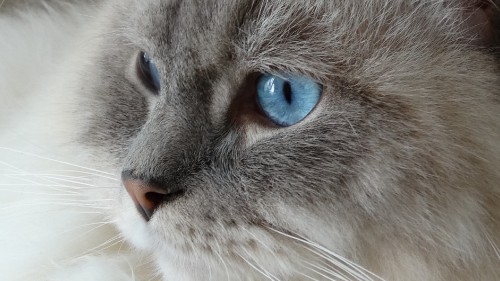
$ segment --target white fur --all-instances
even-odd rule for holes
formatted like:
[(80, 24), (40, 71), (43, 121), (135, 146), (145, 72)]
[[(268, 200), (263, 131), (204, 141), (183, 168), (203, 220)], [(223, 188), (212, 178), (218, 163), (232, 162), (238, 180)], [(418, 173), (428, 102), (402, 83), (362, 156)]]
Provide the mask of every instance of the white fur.
[[(79, 103), (71, 95), (75, 71), (73, 67), (84, 59), (80, 52), (88, 49), (92, 40), (96, 40), (87, 20), (96, 16), (97, 11), (75, 7), (62, 14), (54, 13), (25, 12), (20, 18), (0, 17), (0, 245), (2, 252), (0, 259), (1, 280), (149, 280), (155, 272), (149, 265), (148, 259), (136, 251), (129, 250), (116, 229), (110, 223), (118, 221), (122, 231), (136, 246), (147, 249), (159, 243), (148, 240), (148, 230), (128, 199), (128, 205), (122, 207), (126, 212), (114, 213), (120, 208), (113, 208), (119, 185), (119, 173), (105, 163), (101, 167), (91, 166), (80, 148), (73, 143), (73, 125), (78, 123), (72, 110)], [(387, 251), (381, 265), (385, 261), (393, 267), (378, 270), (389, 276), (396, 276), (402, 279), (428, 280), (436, 271), (411, 251), (398, 252), (392, 244), (393, 240), (381, 243), (374, 234), (373, 240), (365, 243), (381, 247), (380, 252)], [(395, 62), (385, 53), (373, 54), (376, 58), (387, 58), (383, 65), (391, 66), (392, 72), (375, 68), (368, 59), (358, 76), (374, 78), (371, 84), (383, 93), (399, 93), (398, 84), (391, 84), (389, 78), (404, 81), (404, 75), (416, 74), (401, 62), (414, 62), (409, 51)], [(225, 269), (218, 260), (187, 260), (171, 251), (159, 248), (156, 259), (160, 262), (165, 261), (163, 271), (174, 275), (179, 269), (174, 265), (181, 265), (183, 269), (194, 268), (199, 264), (219, 267), (213, 280), (225, 280)], [(475, 232), (473, 227), (464, 226), (462, 230), (446, 229), (446, 233), (464, 233), (449, 248), (465, 248), (473, 259), (477, 245), (494, 246), (495, 237), (488, 239), (492, 245), (468, 242), (478, 240), (481, 235)], [(313, 234), (316, 241), (334, 241), (338, 244), (353, 238), (346, 226), (338, 235), (317, 231)], [(304, 229), (313, 229), (319, 224), (304, 211), (299, 215), (290, 215), (290, 222)], [(272, 254), (259, 252), (256, 260), (265, 261), (275, 272), (293, 263), (281, 264)], [(384, 169), (384, 165), (367, 165), (365, 173), (372, 183), (377, 183), (378, 169)], [(460, 212), (479, 209), (472, 197), (471, 202), (455, 203)], [(273, 246), (271, 236), (258, 233), (259, 243)], [(327, 73), (331, 65), (326, 62), (312, 68), (319, 73)], [(208, 277), (204, 267), (199, 265), (197, 278)], [(243, 238), (250, 237), (256, 230), (250, 228), (248, 233), (236, 233)], [(401, 273), (397, 270), (399, 265), (405, 265), (413, 271)], [(288, 215), (286, 208), (277, 207), (283, 217)], [(178, 280), (193, 280), (188, 276), (177, 276)], [(371, 263), (379, 265), (379, 258), (375, 257)], [(263, 275), (253, 272), (256, 280)], [(412, 98), (412, 92), (405, 92), (408, 98)], [(479, 118), (487, 113), (478, 112)], [(181, 273), (196, 275), (185, 270)], [(422, 103), (421, 108), (431, 108)], [(423, 67), (432, 63), (422, 62)], [(359, 49), (360, 44), (351, 44)], [(367, 209), (371, 206), (367, 198)], [(448, 253), (442, 249), (443, 257)], [(484, 142), (491, 141), (485, 137)]]
[(64, 112), (74, 101), (68, 93), (71, 89), (71, 71), (72, 55), (70, 50), (74, 50), (90, 38), (83, 35), (79, 27), (91, 17), (93, 11), (75, 7), (63, 15), (53, 12), (24, 12), (22, 17), (0, 16), (0, 136), (0, 247), (2, 251), (0, 258), (1, 280), (107, 280), (125, 281), (147, 279), (140, 271), (155, 272), (148, 268), (146, 258), (129, 250), (116, 230), (109, 222), (108, 210), (110, 205), (103, 195), (116, 189), (119, 185), (115, 176), (85, 168), (85, 158), (78, 154), (81, 149), (72, 144), (72, 128), (66, 123), (71, 112)]

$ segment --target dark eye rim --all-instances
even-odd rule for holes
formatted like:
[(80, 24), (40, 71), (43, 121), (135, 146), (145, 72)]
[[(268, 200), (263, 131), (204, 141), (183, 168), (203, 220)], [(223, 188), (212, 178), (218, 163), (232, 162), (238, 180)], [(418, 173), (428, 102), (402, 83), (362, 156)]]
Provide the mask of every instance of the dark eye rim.
[(158, 88), (155, 84), (154, 79), (149, 66), (149, 61), (146, 61), (146, 56), (148, 56), (148, 54), (144, 51), (140, 51), (137, 56), (136, 63), (136, 69), (137, 75), (145, 87), (149, 90), (155, 95), (158, 95), (160, 91), (159, 86)]
[[(295, 126), (302, 122), (286, 127), (278, 125), (269, 118), (258, 101), (257, 86), (259, 80), (262, 76), (271, 74), (279, 77), (280, 75), (269, 72), (263, 72), (258, 71), (246, 73), (246, 76), (236, 90), (237, 94), (232, 100), (226, 116), (226, 124), (231, 127), (243, 127), (250, 124), (269, 129), (276, 130)], [(315, 107), (311, 111), (304, 119), (317, 109), (326, 97), (325, 91), (326, 87), (324, 84), (319, 81), (315, 80), (321, 88), (321, 95), (319, 100)]]

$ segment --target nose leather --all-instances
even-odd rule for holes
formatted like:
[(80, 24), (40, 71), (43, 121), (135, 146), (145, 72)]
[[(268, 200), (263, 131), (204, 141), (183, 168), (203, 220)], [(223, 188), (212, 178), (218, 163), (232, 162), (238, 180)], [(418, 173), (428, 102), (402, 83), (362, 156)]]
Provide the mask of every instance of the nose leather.
[(149, 183), (139, 179), (125, 178), (127, 179), (123, 179), (123, 183), (128, 193), (132, 199), (137, 209), (146, 221), (150, 220), (154, 212), (157, 208), (165, 199), (168, 193), (166, 190), (159, 187), (154, 184)]

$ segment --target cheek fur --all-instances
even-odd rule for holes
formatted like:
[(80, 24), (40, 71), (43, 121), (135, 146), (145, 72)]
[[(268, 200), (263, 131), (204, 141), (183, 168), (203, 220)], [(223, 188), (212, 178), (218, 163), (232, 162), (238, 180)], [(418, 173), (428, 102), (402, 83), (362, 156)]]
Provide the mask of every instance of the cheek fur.
[[(2, 231), (0, 265), (4, 279), (47, 280), (149, 280), (156, 278), (181, 281), (214, 280), (326, 280), (333, 279), (394, 280), (497, 280), (500, 274), (498, 265), (500, 176), (499, 112), (500, 73), (496, 53), (497, 13), (490, 1), (311, 1), (307, 3), (280, 1), (230, 1), (222, 5), (216, 1), (111, 1), (99, 4), (76, 3), (62, 6), (49, 0), (44, 8), (34, 2), (6, 0), (0, 10), (0, 36), (7, 43), (0, 46), (0, 86), (3, 98), (0, 107), (0, 199), (0, 227)], [(304, 120), (283, 128), (263, 113), (256, 96), (258, 76), (281, 74), (301, 76), (322, 85), (323, 93), (320, 102)], [(180, 190), (179, 196), (159, 199), (148, 222), (140, 214), (120, 180), (121, 171), (128, 171), (145, 191), (160, 187), (169, 194)], [(141, 50), (154, 57), (162, 87), (153, 97), (130, 64)]]

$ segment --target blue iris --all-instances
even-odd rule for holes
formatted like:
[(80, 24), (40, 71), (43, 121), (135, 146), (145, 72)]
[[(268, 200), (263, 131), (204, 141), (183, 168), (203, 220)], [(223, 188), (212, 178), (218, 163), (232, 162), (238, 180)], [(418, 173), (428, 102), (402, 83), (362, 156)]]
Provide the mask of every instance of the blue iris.
[(147, 53), (143, 52), (142, 51), (140, 58), (140, 68), (143, 79), (147, 86), (154, 89), (154, 90), (159, 91), (161, 86), (160, 81), (160, 75), (157, 67), (153, 60), (151, 59)]
[(270, 120), (276, 124), (284, 127), (293, 125), (303, 120), (315, 107), (319, 102), (322, 92), (322, 86), (308, 78), (300, 76), (285, 76), (285, 78), (281, 78), (277, 76), (269, 74), (264, 74), (258, 79), (257, 88), (258, 102), (261, 108)]

